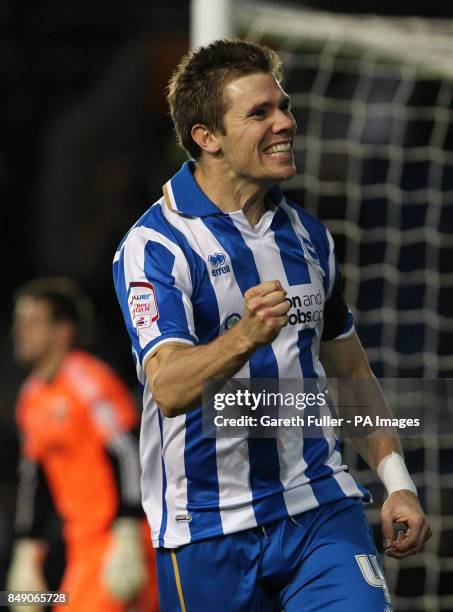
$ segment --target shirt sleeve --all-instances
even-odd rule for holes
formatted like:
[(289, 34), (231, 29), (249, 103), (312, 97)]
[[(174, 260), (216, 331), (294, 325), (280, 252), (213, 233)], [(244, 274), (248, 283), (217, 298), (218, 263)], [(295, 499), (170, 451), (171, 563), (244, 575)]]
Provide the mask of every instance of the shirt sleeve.
[(140, 482), (141, 474), (139, 448), (138, 413), (134, 401), (125, 386), (112, 372), (109, 380), (104, 379), (104, 393), (93, 402), (91, 409), (91, 414), (96, 428), (104, 439), (106, 455), (111, 467), (118, 493), (117, 516), (142, 516)]
[(354, 322), (352, 313), (349, 309), (344, 299), (341, 284), (341, 275), (335, 251), (333, 238), (328, 230), (326, 230), (329, 244), (329, 259), (328, 263), (329, 271), (329, 283), (324, 310), (324, 325), (322, 337), (323, 341), (346, 338), (354, 332)]
[(20, 390), (17, 400), (15, 414), (20, 443), (20, 457), (18, 465), (15, 518), (14, 528), (16, 538), (40, 538), (45, 537), (47, 526), (55, 515), (56, 511), (42, 464), (41, 450), (33, 436), (29, 435), (29, 429), (26, 425), (26, 416), (30, 406), (28, 396), (29, 386), (26, 382)]
[(133, 398), (119, 376), (104, 363), (86, 357), (78, 356), (68, 369), (79, 396), (88, 409), (94, 427), (101, 439), (112, 471), (118, 493), (117, 516), (142, 516), (140, 482), (141, 474), (138, 435), (138, 412)]
[(116, 518), (125, 516), (130, 517), (138, 517), (143, 516), (143, 511), (141, 503), (141, 497), (140, 480), (141, 474), (139, 454), (139, 431), (137, 429), (122, 432), (110, 440), (106, 447), (106, 451), (118, 492), (118, 503), (117, 507)]
[(172, 340), (192, 345), (198, 342), (195, 332), (191, 299), (192, 289), (192, 280), (188, 262), (181, 248), (168, 237), (150, 228), (138, 227), (131, 230), (115, 257), (113, 269), (115, 288), (129, 335), (140, 363), (144, 365), (147, 356), (161, 344)]
[(16, 537), (21, 538), (39, 538), (43, 537), (46, 527), (55, 510), (48, 486), (47, 480), (41, 465), (37, 462), (22, 456), (19, 464), (18, 475), (18, 484), (16, 501), (15, 532)]

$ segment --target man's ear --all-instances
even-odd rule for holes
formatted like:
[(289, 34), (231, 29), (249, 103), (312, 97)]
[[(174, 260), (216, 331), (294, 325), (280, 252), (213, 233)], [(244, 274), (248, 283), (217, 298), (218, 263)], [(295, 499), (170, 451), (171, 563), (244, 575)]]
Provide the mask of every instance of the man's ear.
[(215, 134), (204, 125), (202, 124), (195, 124), (191, 130), (191, 135), (193, 139), (198, 145), (201, 149), (201, 150), (214, 155), (220, 151), (220, 145), (217, 139)]

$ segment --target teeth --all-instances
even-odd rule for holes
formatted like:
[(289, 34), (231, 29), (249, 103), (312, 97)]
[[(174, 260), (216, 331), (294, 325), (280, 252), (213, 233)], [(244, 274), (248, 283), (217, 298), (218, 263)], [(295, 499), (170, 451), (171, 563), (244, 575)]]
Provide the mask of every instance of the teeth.
[(270, 154), (284, 152), (289, 152), (291, 149), (291, 143), (287, 142), (288, 143), (281, 143), (274, 145), (271, 146), (265, 149), (266, 154)]

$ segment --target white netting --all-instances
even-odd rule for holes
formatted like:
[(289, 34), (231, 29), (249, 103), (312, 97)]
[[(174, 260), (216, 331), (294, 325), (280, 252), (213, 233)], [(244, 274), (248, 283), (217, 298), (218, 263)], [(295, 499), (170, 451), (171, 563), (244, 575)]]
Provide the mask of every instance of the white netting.
[[(278, 50), (286, 66), (286, 90), (291, 94), (294, 113), (299, 125), (296, 152), (299, 173), (284, 190), (327, 224), (334, 235), (345, 281), (345, 295), (354, 312), (357, 327), (375, 372), (382, 377), (439, 378), (453, 376), (453, 100), (453, 21), (342, 15), (241, 0), (235, 4), (236, 31), (244, 38), (270, 44)], [(385, 559), (386, 571), (396, 610), (453, 610), (453, 440), (426, 433), (423, 440), (405, 440), (406, 459), (432, 523), (434, 535), (425, 553), (400, 562)], [(348, 446), (345, 451), (348, 464), (358, 469), (361, 480), (374, 492), (376, 508), (368, 513), (377, 529), (383, 492), (373, 473), (362, 465)]]

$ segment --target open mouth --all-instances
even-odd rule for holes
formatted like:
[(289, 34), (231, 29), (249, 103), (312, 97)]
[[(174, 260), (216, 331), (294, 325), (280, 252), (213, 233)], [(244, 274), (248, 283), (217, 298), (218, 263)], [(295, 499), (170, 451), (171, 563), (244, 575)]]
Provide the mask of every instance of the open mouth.
[(264, 153), (267, 155), (279, 157), (277, 156), (286, 156), (290, 153), (292, 153), (292, 141), (287, 141), (279, 143), (268, 146), (264, 149)]

